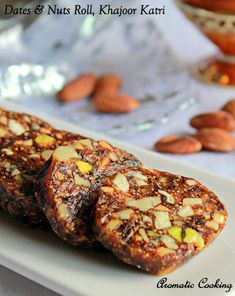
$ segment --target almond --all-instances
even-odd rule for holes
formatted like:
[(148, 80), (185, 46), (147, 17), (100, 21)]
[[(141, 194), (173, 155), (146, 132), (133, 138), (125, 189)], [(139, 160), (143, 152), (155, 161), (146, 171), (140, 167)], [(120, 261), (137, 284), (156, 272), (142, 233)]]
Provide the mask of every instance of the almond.
[(189, 136), (185, 137), (181, 137), (173, 135), (162, 138), (155, 145), (155, 149), (160, 152), (166, 153), (179, 154), (188, 154), (195, 153), (201, 151), (202, 147), (201, 143), (196, 139), (194, 138)]
[(230, 101), (221, 109), (227, 112), (232, 115), (235, 120), (235, 99)]
[(227, 131), (222, 129), (216, 128), (204, 128), (199, 130), (195, 136), (202, 144), (203, 148), (207, 150), (219, 152), (229, 152), (234, 150), (235, 148), (235, 140), (233, 136)]
[(95, 88), (96, 82), (96, 75), (91, 73), (92, 74), (85, 74), (78, 77), (66, 84), (62, 90), (57, 94), (57, 97), (60, 102), (71, 102), (76, 100), (80, 100), (91, 95), (93, 92)]
[(133, 111), (139, 107), (139, 102), (135, 99), (129, 96), (121, 94), (115, 93), (113, 94), (109, 94), (99, 95), (95, 96), (93, 100), (93, 104), (96, 108), (98, 111), (108, 113), (125, 113)]
[(220, 111), (218, 112), (201, 114), (192, 118), (190, 122), (191, 126), (197, 129), (206, 128), (206, 127), (211, 128), (217, 128), (224, 129), (229, 131), (233, 131), (235, 128), (235, 121), (232, 115), (224, 111)]
[(118, 92), (119, 88), (122, 86), (123, 82), (122, 78), (116, 75), (111, 74), (107, 74), (105, 75), (100, 77), (97, 82), (96, 84), (95, 91), (95, 95), (113, 94)]

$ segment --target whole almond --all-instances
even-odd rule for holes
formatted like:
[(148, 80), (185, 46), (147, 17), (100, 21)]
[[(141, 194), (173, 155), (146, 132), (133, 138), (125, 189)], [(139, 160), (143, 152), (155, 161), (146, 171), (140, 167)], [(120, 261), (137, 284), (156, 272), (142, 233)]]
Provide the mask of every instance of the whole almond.
[(232, 115), (235, 120), (235, 99), (230, 101), (221, 109), (227, 112)]
[(95, 89), (95, 95), (113, 94), (114, 93), (118, 92), (119, 88), (122, 86), (123, 82), (122, 78), (117, 75), (111, 74), (108, 74), (101, 76), (97, 81)]
[(202, 144), (196, 139), (190, 136), (182, 137), (175, 135), (169, 135), (171, 136), (164, 137), (158, 141), (155, 145), (155, 149), (160, 152), (174, 154), (190, 154), (198, 152), (202, 150)]
[(82, 75), (67, 83), (64, 87), (57, 95), (58, 100), (61, 102), (71, 102), (76, 100), (80, 100), (89, 96), (93, 93), (95, 88), (96, 82), (96, 75), (91, 73), (90, 74), (86, 74)]
[(112, 94), (108, 94), (100, 95), (95, 96), (92, 102), (98, 111), (108, 113), (125, 113), (133, 111), (139, 107), (139, 102), (135, 99), (129, 96), (116, 93)]
[(204, 128), (199, 130), (195, 136), (196, 138), (197, 139), (201, 142), (204, 149), (217, 152), (229, 152), (234, 150), (235, 148), (235, 138), (227, 131), (222, 129), (216, 128)]
[(197, 129), (206, 128), (217, 128), (224, 129), (229, 131), (233, 131), (235, 128), (235, 121), (233, 117), (228, 113), (224, 111), (220, 111), (218, 112), (201, 114), (192, 118), (190, 122), (191, 126)]

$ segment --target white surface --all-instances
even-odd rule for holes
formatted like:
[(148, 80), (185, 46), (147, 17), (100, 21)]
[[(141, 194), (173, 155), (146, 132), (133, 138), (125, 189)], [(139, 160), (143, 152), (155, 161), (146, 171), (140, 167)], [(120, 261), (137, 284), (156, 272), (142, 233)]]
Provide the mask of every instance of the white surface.
[[(1, 213), (0, 220), (0, 231), (1, 235), (0, 248), (0, 263), (5, 266), (64, 295), (73, 296), (95, 296), (99, 295), (106, 296), (116, 296), (125, 295), (129, 296), (156, 295), (162, 296), (166, 295), (183, 296), (189, 295), (189, 290), (171, 289), (159, 289), (155, 287), (159, 277), (148, 275), (117, 261), (113, 256), (107, 253), (98, 253), (69, 246), (52, 234), (29, 229)], [(153, 167), (196, 178), (218, 194), (229, 210), (229, 219), (226, 228), (217, 240), (208, 248), (195, 258), (175, 272), (168, 276), (168, 282), (175, 283), (183, 283), (187, 280), (196, 283), (205, 276), (212, 282), (219, 278), (225, 283), (235, 285), (235, 252), (234, 248), (235, 240), (233, 233), (235, 221), (235, 207), (234, 200), (235, 182), (173, 161), (158, 154), (154, 153), (111, 140), (113, 144), (122, 147), (137, 156), (148, 166)], [(100, 138), (101, 136), (53, 118), (44, 115), (40, 116), (58, 128), (74, 131), (95, 138)], [(190, 295), (206, 295), (221, 296), (226, 294), (224, 289), (195, 289), (190, 290)], [(42, 290), (41, 295), (51, 295)]]

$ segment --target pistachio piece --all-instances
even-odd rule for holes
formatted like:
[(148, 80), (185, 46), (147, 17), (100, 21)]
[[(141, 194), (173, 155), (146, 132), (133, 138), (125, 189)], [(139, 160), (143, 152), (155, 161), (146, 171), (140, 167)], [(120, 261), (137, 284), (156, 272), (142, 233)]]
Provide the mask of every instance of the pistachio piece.
[(45, 147), (50, 146), (54, 144), (55, 144), (56, 140), (52, 137), (48, 135), (44, 134), (42, 134), (38, 136), (35, 139), (36, 144), (38, 144), (40, 146)]
[(187, 243), (193, 243), (197, 245), (197, 250), (199, 251), (204, 248), (205, 245), (204, 240), (200, 233), (195, 230), (191, 228), (186, 228), (185, 231), (185, 237), (183, 239), (184, 242)]
[(147, 197), (136, 200), (137, 199), (129, 199), (126, 203), (126, 205), (132, 207), (136, 208), (141, 211), (143, 212), (147, 212), (148, 210), (152, 209), (156, 206), (161, 203), (161, 201), (160, 197), (156, 196), (154, 198), (154, 196), (152, 197)]
[(107, 224), (107, 228), (111, 231), (113, 231), (113, 230), (118, 228), (121, 224), (121, 220), (119, 219), (114, 219), (110, 220), (111, 221)]
[(53, 154), (53, 157), (58, 160), (61, 161), (66, 161), (72, 158), (78, 158), (79, 156), (74, 147), (70, 146), (61, 146), (55, 150)]
[(202, 199), (200, 198), (184, 198), (183, 201), (183, 205), (192, 205), (190, 206), (197, 205), (201, 205), (202, 203)]
[(88, 187), (92, 186), (91, 185), (90, 181), (83, 178), (76, 174), (74, 177), (75, 184), (81, 186)]
[(171, 204), (174, 204), (175, 202), (175, 200), (173, 196), (167, 192), (162, 190), (157, 191), (164, 196), (166, 197), (166, 201)]
[(120, 173), (118, 173), (114, 179), (113, 181), (114, 185), (116, 185), (120, 191), (121, 190), (123, 192), (128, 192), (129, 190), (129, 183), (125, 175), (124, 175)]
[(168, 228), (172, 226), (169, 218), (169, 214), (170, 213), (161, 211), (157, 211), (154, 213), (156, 218), (155, 221), (155, 227), (158, 229), (163, 229)]
[(175, 241), (171, 236), (167, 235), (162, 235), (160, 239), (165, 245), (166, 247), (170, 249), (177, 250), (178, 248), (178, 246)]
[(184, 218), (187, 217), (194, 215), (194, 213), (193, 209), (189, 206), (185, 206), (183, 207), (178, 211), (178, 215)]
[(11, 132), (17, 135), (21, 135), (22, 134), (26, 131), (22, 125), (15, 120), (14, 119), (10, 119), (9, 122), (9, 128)]
[(131, 209), (126, 209), (128, 210), (124, 210), (122, 211), (117, 213), (118, 217), (122, 220), (128, 219), (126, 220), (130, 219), (131, 215), (134, 211)]
[(175, 239), (180, 242), (182, 242), (182, 228), (180, 227), (175, 226), (173, 227), (172, 227), (168, 229), (168, 233)]
[(87, 174), (92, 170), (93, 166), (90, 164), (86, 162), (82, 161), (76, 161), (76, 164), (79, 170), (82, 174)]

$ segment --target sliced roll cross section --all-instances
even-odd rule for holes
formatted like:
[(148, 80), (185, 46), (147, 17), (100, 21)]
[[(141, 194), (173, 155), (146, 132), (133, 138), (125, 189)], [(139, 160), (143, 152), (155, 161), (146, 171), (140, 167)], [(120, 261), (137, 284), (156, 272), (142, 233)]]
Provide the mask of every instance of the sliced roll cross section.
[(94, 232), (96, 237), (104, 246), (115, 254), (120, 260), (150, 273), (160, 275), (166, 274), (174, 270), (187, 260), (201, 251), (221, 232), (225, 225), (227, 217), (227, 213), (223, 204), (216, 195), (196, 180), (155, 170), (149, 170), (141, 168), (128, 168), (119, 171), (107, 179), (99, 191), (99, 198), (94, 211)]
[(47, 163), (40, 177), (41, 190), (38, 196), (38, 201), (41, 208), (45, 214), (53, 229), (58, 236), (69, 243), (75, 245), (80, 245), (84, 244), (91, 245), (96, 244), (93, 234), (91, 224), (91, 215), (92, 209), (97, 198), (98, 189), (103, 183), (106, 177), (112, 175), (119, 169), (131, 166), (138, 167), (142, 164), (132, 155), (118, 148), (114, 147), (105, 141), (96, 141), (89, 139), (82, 139), (72, 146), (60, 147), (55, 150), (49, 163)]

